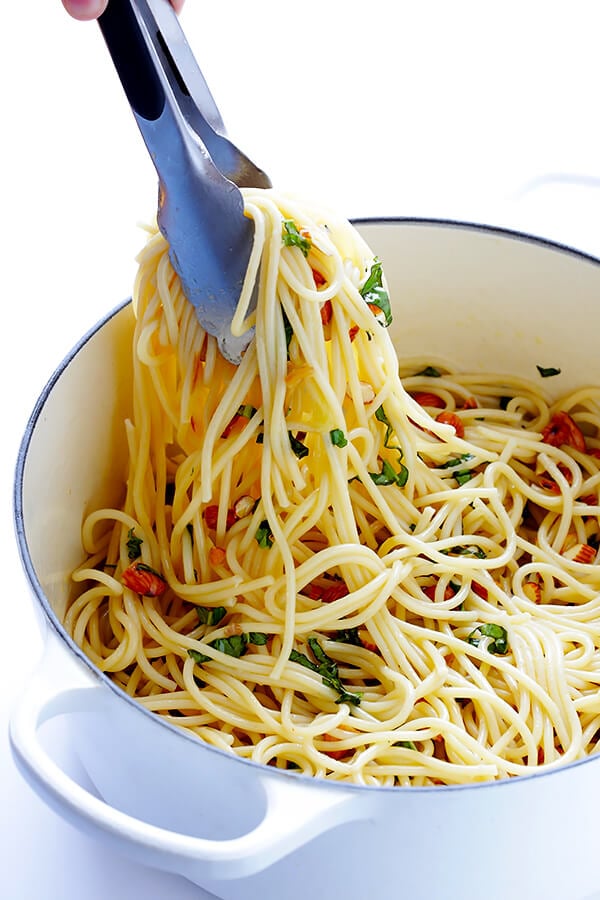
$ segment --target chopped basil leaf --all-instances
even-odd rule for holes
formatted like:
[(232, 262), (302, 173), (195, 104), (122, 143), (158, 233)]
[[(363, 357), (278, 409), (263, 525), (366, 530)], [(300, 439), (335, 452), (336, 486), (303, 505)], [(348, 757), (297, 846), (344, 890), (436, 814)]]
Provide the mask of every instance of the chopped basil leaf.
[(491, 653), (497, 655), (506, 655), (509, 651), (507, 631), (504, 627), (493, 623), (478, 626), (468, 635), (468, 642), (477, 647), (485, 636), (493, 639), (487, 645), (487, 650)]
[(156, 570), (150, 566), (142, 562), (136, 564), (137, 571), (147, 572), (151, 574), (156, 575), (164, 581), (165, 580), (161, 574)]
[(304, 458), (309, 454), (309, 450), (307, 446), (303, 443), (298, 438), (293, 435), (291, 431), (288, 431), (288, 434), (291, 447), (296, 456), (300, 459)]
[(294, 649), (292, 649), (289, 657), (290, 661), (295, 662), (313, 671), (318, 672), (318, 666), (314, 663), (305, 655)]
[(134, 560), (140, 557), (141, 553), (141, 547), (143, 540), (135, 535), (134, 529), (130, 528), (128, 532), (126, 545), (128, 553), (128, 557), (130, 560)]
[(256, 646), (263, 646), (267, 644), (268, 639), (268, 635), (264, 633), (256, 632), (248, 632), (247, 637), (248, 643), (252, 644)]
[(187, 653), (197, 664), (201, 664), (211, 659), (212, 658), (200, 652), (193, 649), (188, 649)]
[(481, 559), (486, 559), (487, 557), (486, 553), (479, 546), (464, 546), (460, 547), (455, 547), (451, 549), (446, 549), (439, 551), (445, 555), (464, 556), (472, 556)]
[(346, 446), (348, 442), (343, 431), (340, 429), (334, 429), (330, 431), (330, 436), (332, 444), (337, 447), (342, 448)]
[(351, 693), (345, 690), (339, 678), (337, 663), (323, 651), (316, 638), (309, 638), (308, 643), (317, 663), (313, 662), (305, 655), (293, 649), (290, 654), (290, 660), (299, 664), (321, 675), (324, 684), (337, 692), (339, 696), (335, 703), (344, 702), (358, 706), (362, 698), (362, 693)]
[(415, 374), (422, 376), (440, 378), (442, 373), (436, 368), (432, 366), (427, 366), (421, 371)]
[(394, 432), (382, 405), (375, 410), (375, 418), (387, 427), (384, 438), (384, 448), (397, 451), (398, 455), (398, 468), (397, 472), (388, 461), (382, 461), (382, 470), (378, 473), (368, 473), (375, 484), (382, 485), (396, 484), (401, 487), (405, 486), (408, 480), (409, 472), (407, 468), (401, 461), (403, 457), (403, 453), (401, 447), (396, 443), (391, 443), (391, 437)]
[(542, 378), (550, 377), (555, 376), (561, 374), (561, 369), (553, 367), (543, 367), (537, 364), (536, 366)]
[(358, 627), (352, 627), (354, 628), (345, 629), (338, 631), (335, 637), (335, 641), (362, 647), (363, 645), (358, 632)]
[[(266, 645), (268, 639), (268, 635), (258, 632), (250, 632), (248, 633), (236, 634), (229, 637), (224, 637), (218, 638), (210, 642), (209, 646), (220, 652), (235, 658), (239, 658), (247, 652), (248, 644), (252, 644), (256, 646)], [(188, 655), (193, 658), (196, 663), (201, 664), (211, 660), (212, 658), (195, 650), (188, 650)]]
[(459, 486), (463, 485), (469, 481), (473, 478), (475, 473), (471, 470), (465, 470), (453, 473), (453, 476), (457, 482)]
[(459, 465), (464, 462), (468, 461), (474, 458), (472, 454), (468, 453), (465, 453), (458, 456), (448, 460), (444, 463), (439, 465), (438, 469), (439, 468), (443, 469), (452, 468)]
[(301, 234), (293, 220), (284, 220), (283, 225), (282, 237), (284, 246), (297, 246), (306, 258), (312, 246), (310, 239)]
[(216, 625), (224, 618), (227, 613), (226, 607), (207, 607), (197, 606), (196, 611), (200, 623), (206, 625)]
[(375, 484), (384, 486), (394, 484), (396, 479), (396, 474), (391, 466), (387, 461), (383, 461), (382, 465), (382, 469), (380, 473), (369, 473), (370, 477)]
[(384, 439), (384, 446), (389, 449), (400, 449), (398, 446), (394, 446), (389, 443), (391, 435), (393, 434), (393, 430), (382, 405), (375, 410), (375, 415), (376, 419), (386, 425), (386, 431)]
[(262, 520), (256, 533), (255, 538), (262, 549), (269, 549), (273, 544), (273, 536), (271, 532), (269, 524), (267, 520)]
[(249, 419), (256, 413), (256, 408), (249, 404), (244, 404), (239, 407), (236, 414), (245, 417)]
[(374, 484), (384, 486), (395, 484), (401, 487), (405, 486), (408, 480), (408, 468), (400, 463), (400, 468), (397, 472), (387, 460), (382, 460), (382, 471), (378, 473), (368, 473)]
[(367, 303), (370, 303), (381, 309), (385, 317), (385, 326), (388, 327), (392, 321), (392, 317), (389, 296), (383, 285), (383, 270), (382, 265), (379, 259), (375, 258), (368, 277), (360, 290), (361, 295)]
[(417, 748), (413, 741), (407, 740), (401, 740), (394, 743), (393, 746), (400, 747), (407, 749), (413, 750), (417, 751)]
[[(286, 340), (286, 348), (289, 350), (290, 343), (293, 335), (293, 329), (288, 317), (284, 309), (282, 309), (282, 315), (283, 319), (285, 336)], [(289, 352), (288, 353), (288, 360), (289, 358)]]
[(244, 633), (237, 635), (233, 635), (227, 638), (218, 638), (211, 642), (210, 646), (219, 651), (234, 658), (238, 658), (245, 654), (247, 649), (248, 639)]

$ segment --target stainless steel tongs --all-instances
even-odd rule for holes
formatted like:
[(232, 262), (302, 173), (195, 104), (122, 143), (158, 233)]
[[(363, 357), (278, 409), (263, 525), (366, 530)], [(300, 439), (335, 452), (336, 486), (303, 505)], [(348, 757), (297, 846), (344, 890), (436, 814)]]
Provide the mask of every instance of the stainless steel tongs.
[(196, 308), (198, 319), (206, 330), (217, 337), (222, 351), (232, 361), (238, 363), (251, 335), (233, 337), (230, 325), (241, 291), (252, 247), (254, 225), (244, 214), (240, 186), (270, 187), (270, 179), (227, 138), (221, 116), (190, 48), (169, 0), (109, 0), (108, 7), (99, 20), (99, 25), (159, 178), (158, 226), (170, 245), (170, 257), (188, 299)]

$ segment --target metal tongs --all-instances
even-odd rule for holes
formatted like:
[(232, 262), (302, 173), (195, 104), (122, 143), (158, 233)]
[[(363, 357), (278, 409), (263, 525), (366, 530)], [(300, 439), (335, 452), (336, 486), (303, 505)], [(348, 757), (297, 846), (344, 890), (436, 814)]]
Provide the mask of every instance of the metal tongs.
[(170, 259), (204, 329), (218, 338), (222, 353), (237, 364), (252, 335), (232, 336), (230, 325), (242, 288), (252, 247), (254, 225), (243, 213), (243, 200), (239, 186), (270, 187), (270, 179), (227, 138), (222, 119), (169, 0), (111, 0), (98, 22), (136, 120), (159, 176), (158, 225), (170, 246)]

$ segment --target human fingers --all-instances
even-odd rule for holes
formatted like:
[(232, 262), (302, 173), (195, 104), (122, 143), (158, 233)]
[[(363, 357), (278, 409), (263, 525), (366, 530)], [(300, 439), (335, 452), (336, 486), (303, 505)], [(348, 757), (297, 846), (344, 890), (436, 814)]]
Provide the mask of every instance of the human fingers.
[[(69, 14), (75, 18), (81, 20), (91, 20), (96, 18), (102, 14), (106, 8), (108, 0), (62, 0), (63, 5)], [(170, 0), (177, 13), (181, 12), (184, 4), (184, 0)]]
[(107, 6), (108, 0), (62, 0), (63, 5), (68, 13), (74, 18), (82, 21), (95, 19), (103, 13)]

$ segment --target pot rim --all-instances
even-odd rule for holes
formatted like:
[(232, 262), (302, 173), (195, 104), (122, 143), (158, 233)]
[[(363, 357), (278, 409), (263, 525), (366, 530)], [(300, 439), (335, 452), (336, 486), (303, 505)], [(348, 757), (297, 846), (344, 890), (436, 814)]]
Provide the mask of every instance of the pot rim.
[[(23, 503), (25, 469), (29, 447), (37, 424), (54, 387), (72, 362), (99, 331), (132, 302), (130, 297), (120, 303), (99, 320), (80, 338), (54, 370), (41, 391), (29, 417), (18, 449), (13, 486), (13, 518), (17, 543), (22, 565), (34, 595), (43, 610), (46, 619), (63, 646), (81, 661), (97, 681), (109, 688), (118, 698), (129, 703), (136, 715), (145, 715), (158, 727), (166, 728), (179, 738), (191, 741), (200, 748), (254, 769), (259, 774), (292, 779), (300, 784), (348, 792), (360, 791), (392, 793), (415, 795), (434, 792), (440, 796), (463, 791), (508, 789), (531, 780), (555, 776), (577, 767), (599, 761), (596, 754), (551, 768), (503, 779), (451, 785), (405, 786), (364, 785), (315, 777), (288, 770), (274, 768), (242, 757), (204, 742), (194, 734), (163, 719), (141, 705), (95, 665), (65, 630), (49, 602), (38, 579), (26, 540)], [(393, 216), (370, 216), (351, 219), (353, 225), (376, 225), (437, 227), (493, 235), (569, 255), (600, 267), (600, 258), (557, 241), (537, 236), (515, 229), (466, 221), (431, 217)]]

